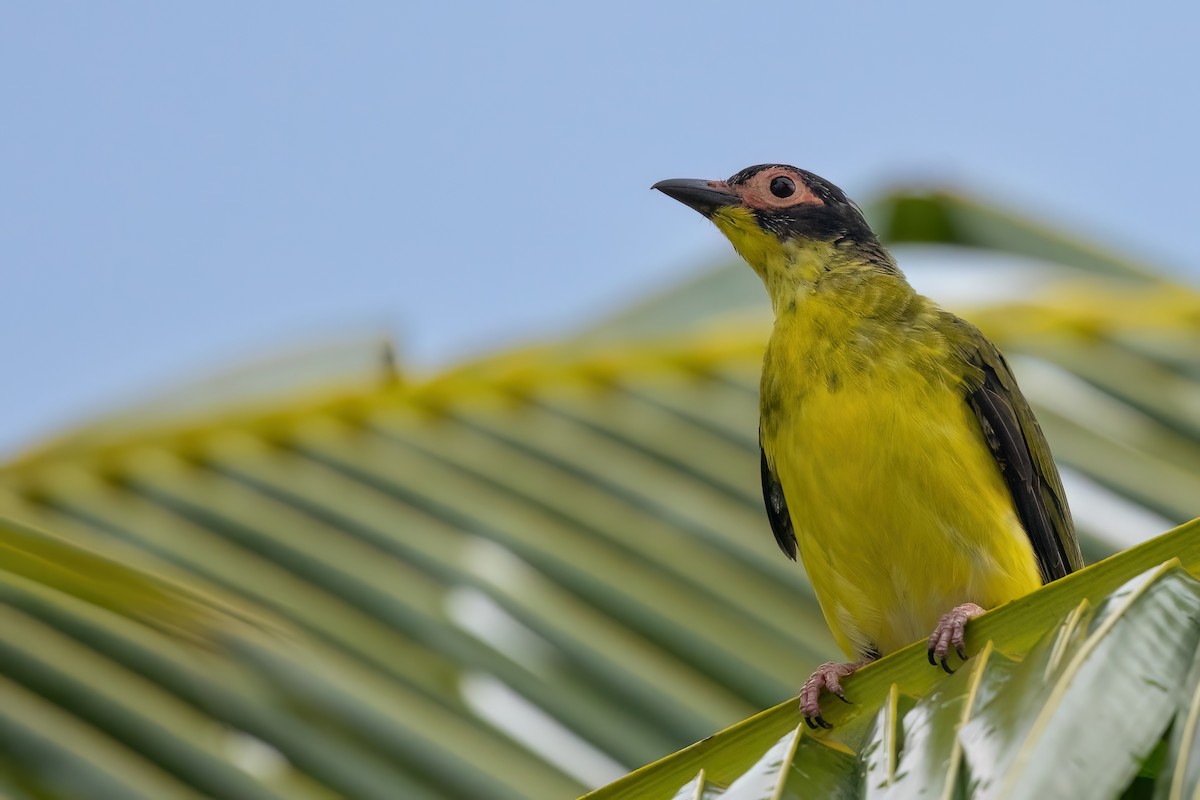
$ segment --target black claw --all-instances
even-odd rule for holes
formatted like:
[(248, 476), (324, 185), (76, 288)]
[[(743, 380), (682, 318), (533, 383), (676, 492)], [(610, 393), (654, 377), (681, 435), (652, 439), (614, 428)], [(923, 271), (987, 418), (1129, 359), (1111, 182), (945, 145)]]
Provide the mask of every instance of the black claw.
[(960, 645), (956, 647), (956, 651), (959, 657), (964, 661), (966, 661), (968, 657), (965, 651), (964, 646)]
[(813, 718), (812, 717), (804, 716), (805, 722), (809, 728), (814, 730), (818, 727)]
[(948, 674), (953, 674), (954, 670), (949, 667), (945, 656), (940, 659), (940, 664), (943, 670)]
[(928, 656), (929, 664), (933, 666), (937, 666), (937, 662), (935, 658), (935, 653), (934, 648), (930, 647), (927, 652)]
[(848, 704), (853, 704), (845, 696), (843, 692), (832, 693), (845, 703)]
[(822, 716), (818, 715), (815, 719), (815, 722), (822, 728), (827, 729), (832, 729), (833, 726), (824, 720)]

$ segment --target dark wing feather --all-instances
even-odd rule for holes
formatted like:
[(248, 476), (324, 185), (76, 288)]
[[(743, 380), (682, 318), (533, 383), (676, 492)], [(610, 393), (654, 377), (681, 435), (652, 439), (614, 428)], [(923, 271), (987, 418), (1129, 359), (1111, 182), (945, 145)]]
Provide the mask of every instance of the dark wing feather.
[(973, 327), (959, 321), (971, 344), (966, 355), (971, 364), (981, 371), (980, 380), (973, 382), (966, 399), (975, 412), (987, 442), (997, 462), (1014, 501), (1018, 516), (1032, 544), (1044, 583), (1054, 580), (1083, 567), (1083, 561), (1060, 477), (1043, 434), (1007, 363), (995, 346)]
[(782, 487), (778, 479), (770, 468), (766, 455), (760, 444), (761, 474), (764, 500), (770, 525), (778, 545), (785, 554), (794, 561), (797, 557), (797, 543)]

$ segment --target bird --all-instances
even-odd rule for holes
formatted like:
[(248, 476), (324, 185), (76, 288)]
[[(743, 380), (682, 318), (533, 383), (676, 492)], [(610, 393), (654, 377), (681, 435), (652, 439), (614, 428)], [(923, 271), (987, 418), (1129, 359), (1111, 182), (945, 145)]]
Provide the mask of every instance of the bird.
[(835, 641), (851, 661), (823, 663), (801, 687), (798, 706), (810, 728), (831, 728), (820, 712), (822, 690), (848, 701), (841, 681), (862, 666), (918, 640), (927, 640), (929, 662), (950, 672), (949, 651), (966, 660), (965, 631), (970, 619), (1084, 566), (1067, 501), (1048, 443), (1006, 360), (994, 344), (973, 325), (915, 291), (854, 202), (839, 187), (814, 173), (784, 164), (763, 164), (745, 168), (726, 180), (670, 179), (652, 186), (710, 219), (764, 283), (775, 318), (763, 359), (758, 437), (763, 495), (770, 527), (781, 550), (793, 560), (799, 555)]

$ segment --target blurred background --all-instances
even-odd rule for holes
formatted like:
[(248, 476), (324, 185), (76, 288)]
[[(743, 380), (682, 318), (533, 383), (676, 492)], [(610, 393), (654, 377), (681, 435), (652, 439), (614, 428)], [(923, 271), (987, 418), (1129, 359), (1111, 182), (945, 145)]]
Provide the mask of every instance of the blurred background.
[(26, 4), (5, 9), (0, 30), (0, 180), (0, 254), (4, 267), (0, 337), (21, 390), (0, 397), (0, 452), (12, 453), (63, 427), (240, 360), (331, 337), (387, 330), (397, 337), (400, 363), (430, 367), (509, 343), (563, 331), (730, 254), (705, 221), (647, 190), (666, 177), (724, 177), (749, 164), (779, 160), (817, 171), (863, 201), (900, 182), (960, 187), (1180, 272), (1197, 269), (1200, 197), (1194, 189), (1197, 106), (1189, 100), (1200, 60), (1193, 38), (1197, 11), (1185, 3), (1083, 10), (1078, 4), (1018, 2), (999, 9), (966, 9), (959, 4), (767, 3), (736, 9), (726, 4), (612, 2), (599, 4), (362, 3), (335, 11), (319, 4)]
[(574, 796), (789, 697), (814, 664), (837, 655), (802, 571), (777, 552), (761, 508), (756, 437), (758, 366), (770, 319), (763, 289), (704, 219), (647, 188), (666, 177), (724, 177), (753, 162), (787, 161), (829, 177), (858, 199), (917, 287), (977, 322), (1007, 352), (1058, 458), (1090, 562), (1195, 516), (1200, 489), (1200, 301), (1192, 78), (1199, 68), (1193, 8), (1079, 9), (1066, 4), (1015, 3), (1000, 12), (932, 2), (921, 6), (624, 4), (594, 6), (410, 4), (310, 5), (37, 5), (0, 11), (0, 250), (9, 387), (0, 405), (0, 791), (11, 797), (557, 798)]

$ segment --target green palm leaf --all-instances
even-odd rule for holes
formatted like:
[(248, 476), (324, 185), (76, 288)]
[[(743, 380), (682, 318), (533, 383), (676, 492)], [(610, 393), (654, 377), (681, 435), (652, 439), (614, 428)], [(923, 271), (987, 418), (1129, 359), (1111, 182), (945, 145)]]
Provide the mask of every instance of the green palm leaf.
[[(793, 695), (800, 676), (836, 652), (802, 570), (778, 556), (760, 506), (756, 453), (757, 375), (765, 331), (761, 288), (742, 265), (720, 269), (558, 344), (493, 355), (429, 379), (398, 378), (386, 346), (354, 362), (375, 366), (325, 383), (280, 384), (258, 366), (246, 395), (224, 384), (224, 406), (200, 385), (185, 393), (185, 402), (156, 404), (99, 422), (0, 469), (0, 790), (15, 797), (572, 798)], [(1008, 352), (1071, 483), (1090, 560), (1193, 514), (1200, 493), (1200, 299), (1149, 271), (951, 194), (896, 194), (876, 209), (894, 241), (1008, 250), (1054, 263), (1045, 272), (1067, 282), (1046, 284), (1019, 299), (962, 309)], [(1134, 573), (1104, 565), (1022, 601), (1028, 625), (1005, 609), (972, 623), (973, 662), (947, 681), (914, 652), (865, 670), (850, 683), (853, 706), (830, 708), (833, 737), (798, 732), (790, 700), (634, 776), (648, 797), (958, 795), (976, 779), (971, 750), (981, 745), (950, 733), (987, 718), (987, 699), (1030, 661), (1035, 642), (1086, 595), (1095, 606)], [(1198, 676), (1160, 653), (1183, 689), (1151, 726), (1162, 770), (1142, 769), (1178, 795), (1195, 790)], [(1190, 543), (1178, 553), (1154, 550), (1137, 572), (1177, 555), (1191, 569)], [(1127, 628), (1146, 601), (1141, 593), (1103, 641)], [(1141, 522), (1116, 527), (1107, 519), (1112, 506), (1137, 512)], [(1120, 764), (1143, 757), (1145, 730)], [(1157, 573), (1146, 592), (1179, 578)]]
[[(820, 785), (861, 797), (1027, 797), (1054, 796), (1117, 797), (1133, 781), (1146, 759), (1163, 738), (1175, 714), (1192, 720), (1194, 696), (1186, 682), (1193, 669), (1200, 640), (1200, 583), (1186, 571), (1200, 569), (1200, 519), (1058, 581), (971, 622), (968, 648), (978, 654), (952, 677), (928, 665), (921, 642), (862, 669), (845, 683), (850, 706), (830, 702), (826, 716), (836, 726), (828, 733), (806, 729), (793, 699), (586, 796), (591, 800), (670, 798), (702, 769), (711, 795), (728, 785), (724, 796), (767, 797), (810, 796), (814, 774), (823, 774)], [(1178, 762), (1186, 735), (1181, 732), (1172, 748)]]

